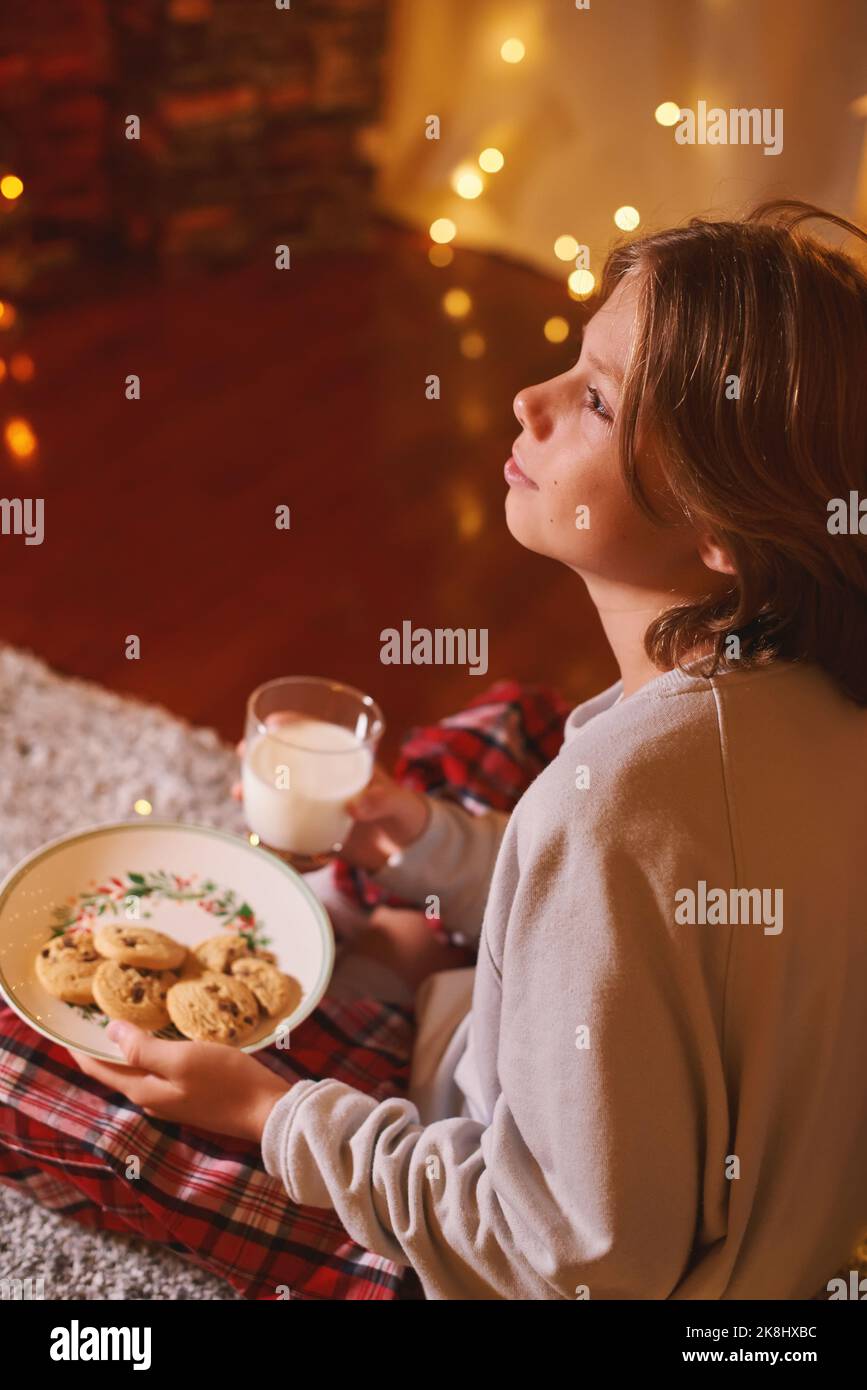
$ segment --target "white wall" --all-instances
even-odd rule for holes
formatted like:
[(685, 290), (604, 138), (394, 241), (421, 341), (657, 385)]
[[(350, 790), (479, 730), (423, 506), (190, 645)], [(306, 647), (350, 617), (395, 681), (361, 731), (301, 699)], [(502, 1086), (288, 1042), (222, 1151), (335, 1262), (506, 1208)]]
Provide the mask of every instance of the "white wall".
[[(501, 251), (563, 277), (571, 269), (553, 256), (552, 240), (566, 231), (591, 248), (591, 267), (597, 269), (617, 231), (611, 219), (615, 207), (632, 203), (642, 213), (642, 227), (666, 226), (708, 209), (731, 212), (763, 196), (793, 194), (867, 221), (867, 160), (862, 164), (867, 112), (852, 112), (851, 103), (867, 92), (867, 0), (591, 0), (589, 11), (576, 10), (573, 0), (395, 0), (384, 120), (374, 143), (380, 160), (379, 194), (381, 206), (423, 229), (437, 216), (451, 216), (458, 224), (460, 245)], [(784, 148), (778, 157), (764, 155), (761, 146), (681, 146), (654, 118), (654, 109), (665, 99), (693, 109), (700, 98), (718, 107), (783, 107)], [(469, 203), (453, 193), (448, 182), (455, 166), (491, 143), (503, 149), (507, 163), (479, 199)], [(513, 34), (524, 40), (528, 55), (519, 65), (506, 65), (499, 56), (500, 43)], [(442, 118), (442, 139), (437, 143), (424, 140), (424, 119), (433, 112)]]

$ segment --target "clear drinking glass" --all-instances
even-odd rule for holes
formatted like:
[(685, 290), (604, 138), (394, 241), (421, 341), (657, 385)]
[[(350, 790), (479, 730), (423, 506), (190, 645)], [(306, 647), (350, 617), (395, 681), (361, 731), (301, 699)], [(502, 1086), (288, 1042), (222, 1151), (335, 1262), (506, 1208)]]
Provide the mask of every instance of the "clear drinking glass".
[(340, 850), (352, 824), (345, 805), (369, 783), (373, 771), (376, 748), (385, 728), (381, 711), (371, 697), (338, 682), (314, 677), (289, 677), (272, 680), (254, 690), (248, 701), (242, 769), (243, 804), (247, 823), (264, 847), (274, 850), (302, 872), (322, 866)]

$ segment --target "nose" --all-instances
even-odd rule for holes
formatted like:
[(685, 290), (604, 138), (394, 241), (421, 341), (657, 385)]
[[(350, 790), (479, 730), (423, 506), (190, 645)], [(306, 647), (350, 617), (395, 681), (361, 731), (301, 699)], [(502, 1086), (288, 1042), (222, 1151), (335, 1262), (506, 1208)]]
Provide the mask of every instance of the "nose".
[(551, 403), (546, 390), (546, 383), (524, 388), (517, 393), (513, 401), (513, 411), (518, 421), (525, 430), (537, 439), (544, 439), (550, 433), (553, 423), (550, 407)]

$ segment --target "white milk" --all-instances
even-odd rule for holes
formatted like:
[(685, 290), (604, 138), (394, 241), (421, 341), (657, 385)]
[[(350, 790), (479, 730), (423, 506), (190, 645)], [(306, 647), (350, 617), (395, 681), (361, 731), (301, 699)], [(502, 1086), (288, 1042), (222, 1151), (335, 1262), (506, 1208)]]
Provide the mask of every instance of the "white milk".
[(301, 716), (283, 728), (278, 726), (255, 739), (245, 754), (242, 772), (244, 806), (247, 823), (265, 845), (302, 855), (318, 855), (343, 842), (352, 823), (344, 805), (370, 781), (373, 768), (373, 751), (360, 745), (353, 733), (340, 725)]

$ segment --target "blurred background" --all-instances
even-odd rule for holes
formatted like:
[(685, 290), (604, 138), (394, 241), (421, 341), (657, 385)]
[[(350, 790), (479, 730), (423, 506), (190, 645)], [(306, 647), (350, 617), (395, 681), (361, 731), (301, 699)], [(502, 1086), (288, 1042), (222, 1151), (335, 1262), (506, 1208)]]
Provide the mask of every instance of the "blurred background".
[[(572, 703), (599, 690), (617, 674), (579, 580), (517, 547), (504, 527), (502, 468), (519, 429), (511, 412), (517, 390), (569, 367), (606, 252), (614, 240), (706, 212), (736, 213), (761, 196), (798, 195), (867, 221), (867, 5), (854, 0), (638, 0), (434, 0), (30, 0), (0, 9), (0, 497), (45, 499), (45, 543), (0, 535), (0, 640), (32, 651), (60, 670), (163, 705), (234, 740), (241, 732), (246, 695), (260, 681), (285, 673), (331, 675), (370, 691), (385, 708), (392, 752), (403, 730), (457, 709), (501, 676), (557, 686)], [(482, 679), (459, 667), (393, 667), (380, 664), (380, 631), (409, 620), (417, 627), (488, 628), (490, 670)], [(672, 125), (702, 99), (709, 106), (783, 108), (784, 150), (769, 157), (760, 145), (678, 145)], [(428, 375), (441, 377), (441, 399), (425, 398)], [(276, 247), (289, 247), (291, 270), (275, 269)], [(141, 638), (141, 660), (126, 660), (128, 636)], [(289, 530), (274, 527), (277, 506), (290, 508)], [(140, 378), (140, 399), (127, 399), (128, 376)]]

